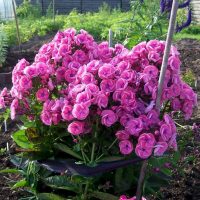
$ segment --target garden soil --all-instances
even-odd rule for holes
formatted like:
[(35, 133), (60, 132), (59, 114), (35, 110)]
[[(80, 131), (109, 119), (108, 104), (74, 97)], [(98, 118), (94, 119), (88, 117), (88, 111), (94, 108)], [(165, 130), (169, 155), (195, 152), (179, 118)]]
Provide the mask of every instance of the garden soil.
[[(178, 166), (182, 169), (181, 171), (174, 169), (174, 175), (169, 185), (165, 187), (160, 189), (163, 196), (163, 200), (200, 200), (200, 135), (194, 135), (195, 138), (193, 142), (188, 141), (183, 157)], [(198, 93), (198, 107), (200, 108), (200, 42), (195, 40), (188, 39), (184, 39), (176, 43), (176, 44), (181, 54), (182, 68), (180, 69), (184, 72), (186, 69), (190, 69), (194, 72), (197, 79), (197, 87), (196, 89)], [(46, 42), (50, 41), (55, 33), (53, 33), (43, 37), (36, 37), (21, 46), (22, 52), (18, 50), (18, 47), (12, 47), (9, 51), (9, 53), (6, 61), (6, 65), (9, 70), (17, 63), (18, 59), (25, 57), (28, 61), (32, 62), (35, 54), (38, 50), (40, 46)], [(0, 174), (0, 200), (17, 200), (25, 193), (21, 190), (10, 190), (8, 186), (21, 177), (15, 174), (4, 175), (6, 174)], [(11, 125), (8, 132), (0, 134), (0, 148), (6, 148), (7, 142), (10, 147), (11, 153), (15, 151), (15, 146), (12, 142), (11, 137), (11, 133), (16, 129)], [(0, 153), (0, 170), (12, 166), (6, 153)], [(200, 109), (197, 109), (196, 108), (194, 116), (188, 121), (191, 125), (193, 122), (200, 123)], [(183, 161), (188, 157), (192, 157), (196, 158), (188, 162)], [(149, 200), (157, 200), (158, 198), (153, 197), (149, 197)]]

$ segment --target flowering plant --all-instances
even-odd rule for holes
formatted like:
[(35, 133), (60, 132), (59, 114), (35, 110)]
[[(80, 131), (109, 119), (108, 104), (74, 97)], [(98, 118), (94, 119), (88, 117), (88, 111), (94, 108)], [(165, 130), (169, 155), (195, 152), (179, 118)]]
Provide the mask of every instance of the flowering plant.
[[(175, 123), (172, 118), (174, 112), (181, 111), (186, 119), (190, 118), (193, 108), (197, 102), (197, 96), (189, 86), (180, 79), (180, 64), (179, 53), (175, 47), (171, 48), (161, 101), (162, 103), (161, 114), (154, 108), (157, 95), (158, 81), (165, 44), (163, 41), (153, 40), (141, 43), (129, 50), (120, 44), (116, 44), (114, 48), (108, 46), (107, 41), (98, 44), (94, 41), (93, 37), (83, 30), (78, 33), (73, 28), (57, 33), (51, 42), (43, 45), (35, 57), (35, 61), (31, 64), (24, 59), (20, 60), (13, 70), (12, 78), (13, 86), (9, 93), (6, 89), (1, 92), (0, 103), (1, 108), (9, 104), (5, 99), (13, 100), (10, 102), (11, 120), (20, 115), (25, 127), (26, 142), (34, 144), (28, 147), (39, 151), (44, 150), (52, 153), (55, 147), (75, 157), (87, 165), (93, 166), (109, 157), (111, 159), (123, 159), (121, 155), (134, 157), (136, 155), (142, 159), (146, 159), (153, 155), (162, 156), (166, 151), (177, 150), (176, 138), (177, 134)], [(22, 144), (14, 135), (13, 137), (18, 144)], [(21, 146), (27, 148), (26, 144)], [(119, 156), (114, 158), (108, 156)], [(45, 154), (46, 158), (50, 155)]]

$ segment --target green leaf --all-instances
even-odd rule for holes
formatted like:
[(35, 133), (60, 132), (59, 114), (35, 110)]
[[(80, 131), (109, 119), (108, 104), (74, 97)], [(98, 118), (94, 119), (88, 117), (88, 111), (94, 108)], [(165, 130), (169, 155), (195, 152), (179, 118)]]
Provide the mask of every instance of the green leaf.
[(120, 193), (124, 192), (130, 189), (131, 188), (134, 181), (134, 168), (131, 166), (124, 168), (120, 168), (116, 170), (115, 177), (115, 191), (119, 193)]
[(19, 181), (15, 184), (13, 186), (11, 189), (15, 189), (20, 187), (24, 187), (27, 186), (27, 181), (24, 179), (23, 179)]
[(68, 190), (71, 191), (78, 192), (78, 187), (76, 187), (76, 185), (70, 182), (69, 178), (68, 177), (63, 175), (64, 176), (52, 176), (44, 179), (44, 183), (49, 186), (53, 188), (60, 189)]
[(162, 168), (161, 171), (162, 172), (167, 176), (171, 176), (172, 175), (172, 171), (171, 170), (166, 168)]
[(108, 193), (98, 192), (93, 192), (93, 193), (89, 195), (92, 197), (94, 197), (101, 200), (117, 200), (120, 198), (118, 197), (117, 197)]
[(13, 169), (8, 168), (6, 169), (0, 170), (0, 173), (19, 173), (19, 170), (15, 168)]
[(20, 130), (16, 132), (12, 135), (13, 140), (17, 143), (16, 144), (22, 148), (27, 149), (33, 149), (33, 144), (31, 143), (30, 142), (26, 136), (25, 134), (25, 130)]
[(28, 160), (26, 158), (18, 157), (20, 156), (10, 155), (10, 161), (17, 167), (22, 168), (20, 169), (25, 169), (28, 163)]
[(36, 126), (34, 121), (32, 121), (28, 120), (26, 116), (21, 116), (20, 119), (23, 123), (24, 125), (24, 127), (29, 128), (31, 128)]
[(61, 197), (52, 193), (41, 193), (37, 194), (37, 196), (38, 200), (66, 200), (66, 198)]
[(71, 150), (68, 146), (61, 143), (57, 143), (53, 145), (56, 146), (54, 147), (72, 156), (81, 160), (83, 160), (81, 156), (75, 152)]

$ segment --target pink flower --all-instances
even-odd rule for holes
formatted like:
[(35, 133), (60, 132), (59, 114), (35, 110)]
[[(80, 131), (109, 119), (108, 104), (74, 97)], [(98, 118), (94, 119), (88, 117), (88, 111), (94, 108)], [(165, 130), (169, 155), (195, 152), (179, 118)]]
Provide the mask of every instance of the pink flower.
[(38, 76), (38, 72), (36, 66), (34, 65), (30, 65), (32, 66), (27, 66), (24, 70), (24, 74), (28, 77), (32, 78)]
[(131, 119), (131, 120), (127, 122), (126, 127), (125, 127), (128, 132), (132, 135), (137, 136), (135, 137), (139, 136), (139, 134), (143, 129), (142, 121), (138, 118), (139, 119)]
[(72, 114), (72, 109), (73, 109), (71, 105), (65, 105), (62, 110), (62, 113), (61, 114), (63, 119), (67, 121), (70, 121), (74, 118)]
[(182, 110), (184, 113), (184, 114), (186, 120), (190, 118), (192, 114), (193, 110), (193, 102), (188, 100), (184, 101), (183, 105)]
[(137, 144), (135, 150), (136, 155), (143, 159), (146, 159), (151, 156), (153, 148), (147, 147), (149, 148), (144, 148), (139, 144)]
[(164, 51), (164, 44), (157, 40), (151, 40), (146, 44), (146, 48), (150, 51), (155, 50), (153, 51), (162, 52)]
[(158, 142), (155, 146), (154, 152), (154, 156), (162, 156), (164, 153), (168, 148), (168, 144), (165, 142)]
[(119, 142), (120, 152), (125, 155), (126, 155), (130, 154), (133, 150), (133, 144), (128, 140), (123, 140)]
[(150, 51), (148, 55), (148, 58), (150, 61), (157, 62), (160, 60), (160, 54), (155, 51)]
[(36, 94), (36, 97), (38, 101), (43, 102), (47, 100), (48, 100), (49, 96), (49, 93), (47, 88), (42, 88), (38, 90)]
[(54, 88), (55, 87), (53, 83), (52, 79), (49, 79), (48, 83), (48, 87), (51, 92)]
[(116, 85), (116, 90), (122, 90), (126, 89), (126, 88), (128, 85), (128, 81), (124, 80), (126, 79), (121, 78), (117, 80)]
[(67, 71), (66, 69), (65, 76), (65, 80), (69, 82), (69, 83), (75, 81), (76, 79), (76, 74), (78, 72), (74, 69), (68, 69)]
[(122, 91), (121, 98), (121, 103), (125, 105), (129, 105), (135, 102), (135, 93), (134, 92), (127, 89), (127, 90)]
[(22, 90), (28, 90), (32, 88), (32, 82), (28, 77), (24, 76), (22, 76), (19, 81), (19, 84)]
[(85, 123), (83, 122), (77, 121), (75, 121), (73, 122), (68, 125), (68, 129), (67, 129), (69, 133), (72, 133), (70, 134), (77, 136), (75, 135), (79, 135), (83, 133), (84, 133), (84, 129)]
[(142, 148), (153, 148), (156, 141), (154, 135), (151, 133), (144, 133), (141, 135), (140, 136), (138, 140), (138, 142)]
[(19, 106), (19, 102), (18, 99), (14, 99), (11, 104), (10, 106), (11, 118), (13, 121), (15, 119), (16, 115), (16, 111)]
[(111, 110), (103, 110), (101, 114), (102, 120), (101, 118), (101, 123), (106, 126), (109, 127), (114, 124), (117, 120), (117, 117), (115, 113)]
[(123, 130), (120, 130), (116, 132), (115, 136), (120, 140), (128, 140), (130, 137), (129, 133), (127, 131)]
[(36, 64), (36, 68), (39, 74), (41, 75), (45, 75), (47, 72), (48, 67), (47, 66), (45, 63), (41, 62), (40, 62)]
[(72, 115), (76, 118), (80, 120), (82, 120), (86, 119), (89, 114), (89, 110), (88, 106), (87, 106), (83, 103), (79, 103), (81, 104), (75, 104), (72, 111)]
[(81, 81), (84, 85), (85, 84), (95, 83), (96, 81), (93, 74), (89, 73), (85, 73), (81, 78)]
[(178, 98), (174, 98), (171, 102), (172, 109), (175, 111), (179, 111), (181, 108), (181, 103), (179, 99)]
[(164, 124), (160, 127), (160, 131), (161, 137), (164, 141), (169, 141), (169, 140), (172, 136), (171, 126), (168, 124)]
[(83, 103), (88, 106), (92, 105), (91, 104), (91, 94), (85, 91), (80, 93), (79, 93), (76, 98), (76, 103), (79, 104)]
[(159, 115), (157, 111), (156, 110), (151, 110), (147, 115), (148, 120), (149, 118), (149, 124), (154, 125), (152, 124), (157, 124), (160, 120), (159, 119)]
[(106, 108), (108, 104), (108, 98), (104, 93), (100, 92), (96, 98), (96, 102), (99, 108)]
[[(137, 196), (135, 196), (131, 198), (129, 198), (124, 195), (120, 196), (120, 199), (118, 200), (137, 200), (136, 197)], [(146, 200), (143, 196), (142, 199), (142, 200)]]
[(115, 72), (115, 68), (110, 64), (105, 64), (99, 68), (98, 74), (101, 79), (108, 79), (112, 78)]
[(156, 67), (152, 65), (149, 65), (145, 67), (143, 72), (146, 76), (145, 75), (145, 80), (150, 80), (152, 78), (157, 78), (159, 72), (157, 68), (158, 67)]
[(40, 117), (42, 121), (45, 125), (50, 126), (52, 125), (52, 120), (51, 116), (49, 112), (45, 111), (44, 113), (43, 111)]
[(86, 63), (87, 61), (88, 63), (88, 57), (85, 53), (84, 51), (80, 50), (76, 50), (74, 54), (73, 55), (74, 60), (82, 64)]
[(100, 83), (100, 87), (102, 91), (106, 93), (106, 92), (110, 93), (108, 92), (113, 92), (115, 89), (115, 81), (111, 79), (106, 79), (102, 80), (102, 82)]
[(135, 71), (127, 70), (123, 71), (121, 74), (120, 72), (120, 76), (123, 80), (124, 79), (129, 82), (131, 82), (135, 75)]
[(59, 125), (57, 124), (61, 121), (61, 117), (60, 113), (52, 113), (52, 117), (51, 115), (52, 119), (52, 121), (54, 125)]
[(70, 47), (69, 45), (63, 44), (59, 47), (59, 51), (58, 49), (60, 55), (64, 57), (66, 54), (70, 53), (71, 48)]
[(99, 91), (99, 87), (96, 85), (92, 83), (88, 84), (87, 84), (85, 88), (85, 91), (88, 93), (90, 93), (90, 95), (94, 95), (95, 97), (96, 93), (97, 95)]
[(174, 56), (170, 56), (168, 60), (168, 63), (172, 70), (176, 72), (179, 72), (180, 71), (180, 67), (181, 63), (178, 57)]
[(92, 60), (92, 61), (88, 63), (86, 67), (88, 72), (95, 73), (99, 70), (100, 65), (100, 61), (96, 60)]
[(0, 109), (5, 108), (6, 107), (4, 99), (1, 95), (0, 97)]
[(59, 82), (64, 80), (65, 79), (65, 75), (66, 69), (65, 67), (59, 67), (56, 71), (56, 80)]
[(126, 127), (129, 121), (133, 119), (134, 119), (132, 115), (128, 114), (125, 114), (121, 116), (120, 121), (121, 125), (125, 127)]

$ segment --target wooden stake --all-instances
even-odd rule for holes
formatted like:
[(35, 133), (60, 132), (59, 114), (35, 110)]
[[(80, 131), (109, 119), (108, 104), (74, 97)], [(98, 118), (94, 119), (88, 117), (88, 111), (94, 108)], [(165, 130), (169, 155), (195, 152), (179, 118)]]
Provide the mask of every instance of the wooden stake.
[(7, 132), (7, 120), (4, 120), (4, 132)]
[[(178, 0), (173, 0), (172, 8), (171, 13), (168, 30), (167, 36), (164, 53), (161, 69), (160, 75), (159, 77), (158, 90), (156, 102), (156, 108), (158, 112), (160, 112), (161, 106), (161, 98), (163, 87), (165, 76), (166, 71), (168, 63), (168, 60), (170, 52), (172, 40), (175, 28), (176, 18), (178, 6)], [(138, 182), (138, 185), (136, 195), (136, 200), (141, 200), (143, 191), (143, 185), (147, 168), (148, 164), (148, 160), (144, 160), (142, 165)]]
[(12, 0), (13, 13), (14, 13), (15, 20), (17, 33), (17, 37), (18, 41), (19, 49), (21, 52), (21, 42), (19, 29), (18, 18), (17, 17), (15, 5), (16, 5), (15, 0)]

